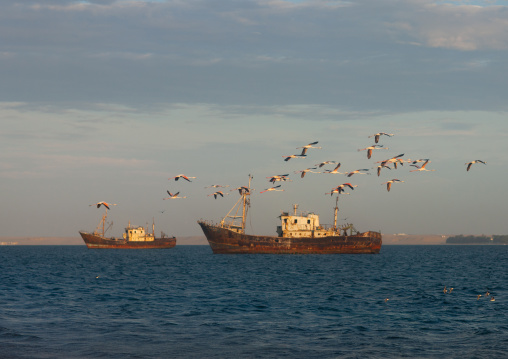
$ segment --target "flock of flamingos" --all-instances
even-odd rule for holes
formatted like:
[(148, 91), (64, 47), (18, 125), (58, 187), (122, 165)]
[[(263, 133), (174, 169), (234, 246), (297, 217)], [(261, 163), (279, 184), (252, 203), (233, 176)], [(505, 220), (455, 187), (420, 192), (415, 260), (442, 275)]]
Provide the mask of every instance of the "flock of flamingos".
[[(415, 168), (409, 172), (436, 171), (425, 167), (431, 162), (429, 159), (419, 159), (415, 160), (403, 159), (404, 153), (381, 161), (374, 162), (376, 163), (377, 176), (380, 176), (382, 169), (389, 169), (396, 169), (406, 163)], [(339, 172), (338, 170), (341, 166), (341, 162), (331, 161), (325, 161), (314, 165), (316, 166), (293, 172), (296, 174), (300, 173), (300, 177), (304, 178), (307, 173), (336, 174), (342, 174), (349, 178), (356, 174), (370, 174), (366, 168), (359, 169), (348, 172)], [(359, 151), (366, 151), (367, 159), (371, 159), (374, 150), (389, 149), (378, 143), (382, 136), (392, 137), (394, 135), (384, 132), (380, 132), (367, 137), (374, 138), (375, 144), (358, 150)], [(290, 181), (289, 174), (283, 174), (266, 177), (271, 184), (272, 182), (272, 187), (267, 188), (259, 193), (275, 191), (284, 191), (280, 184), (275, 187), (275, 182), (281, 182)], [(296, 158), (306, 158), (309, 149), (321, 149), (321, 147), (317, 147), (318, 141), (316, 141), (296, 149), (302, 149), (301, 153), (297, 154), (282, 156), (286, 162)], [(358, 186), (347, 182), (339, 185), (326, 194), (346, 194), (346, 187), (352, 190)], [(180, 179), (190, 182), (197, 177), (188, 176), (183, 173), (168, 179), (177, 181)], [(169, 197), (163, 198), (165, 200), (187, 198), (186, 196), (179, 196), (180, 192), (172, 193), (168, 190)], [(102, 201), (90, 205), (98, 208), (102, 206), (108, 209), (115, 204)], [(387, 191), (391, 190), (392, 184), (405, 182), (395, 178), (381, 184), (386, 184)], [(216, 198), (230, 194), (222, 190), (218, 190), (208, 195)], [(475, 160), (465, 163), (467, 172), (471, 169), (472, 165), (478, 163), (487, 164), (482, 160)], [(253, 190), (246, 187), (242, 186), (229, 191), (237, 191), (241, 194)], [(224, 188), (229, 187), (229, 185), (212, 185), (204, 188)], [(318, 171), (313, 171), (320, 169), (329, 164), (335, 165), (333, 169), (323, 169), (322, 172)]]

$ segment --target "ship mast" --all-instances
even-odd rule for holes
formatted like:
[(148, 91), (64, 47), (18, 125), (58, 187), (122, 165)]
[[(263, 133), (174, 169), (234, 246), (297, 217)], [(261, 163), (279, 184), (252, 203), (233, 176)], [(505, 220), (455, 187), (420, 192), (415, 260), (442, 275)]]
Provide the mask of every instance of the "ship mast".
[(242, 223), (242, 233), (245, 233), (245, 226), (248, 209), (250, 205), (250, 197), (249, 198), (246, 196), (250, 196), (251, 184), (251, 181), (253, 177), (249, 173), (249, 177), (248, 190), (246, 191), (242, 191), (243, 202)]
[[(243, 187), (240, 191), (241, 197), (231, 209), (225, 217), (221, 220), (220, 225), (223, 228), (227, 228), (231, 230), (241, 233), (245, 233), (245, 225), (248, 212), (248, 209), (250, 205), (250, 197), (246, 196), (250, 196), (251, 188), (251, 181), (253, 177), (249, 173), (249, 183), (245, 190)], [(235, 220), (238, 220), (241, 219), (241, 223), (235, 225)], [(240, 202), (242, 205), (242, 212), (240, 216), (239, 213), (240, 208)], [(236, 209), (235, 215), (229, 215)], [(226, 219), (232, 219), (226, 224)]]
[(334, 230), (337, 231), (337, 226), (338, 210), (338, 205), (339, 195), (337, 194), (336, 200), (336, 204), (334, 208)]
[[(103, 237), (105, 233), (105, 223), (107, 216), (108, 211), (107, 208), (106, 208), (101, 220), (99, 224), (95, 230), (93, 234), (101, 234)], [(99, 232), (100, 227), (102, 227), (102, 232), (100, 233)]]

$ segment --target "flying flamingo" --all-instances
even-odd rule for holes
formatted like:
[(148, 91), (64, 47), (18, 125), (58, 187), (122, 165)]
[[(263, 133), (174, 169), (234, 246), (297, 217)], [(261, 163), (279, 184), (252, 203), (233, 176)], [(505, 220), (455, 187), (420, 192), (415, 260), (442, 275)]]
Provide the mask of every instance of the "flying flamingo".
[(419, 166), (415, 164), (409, 165), (417, 168), (415, 170), (411, 170), (410, 172), (419, 171), (435, 171), (435, 169), (431, 169), (431, 170), (425, 168), (426, 165), (431, 162), (430, 160), (426, 160), (424, 164), (420, 166)]
[(372, 155), (372, 151), (375, 149), (390, 149), (388, 148), (384, 148), (383, 145), (374, 145), (362, 149), (358, 149), (358, 151), (368, 150), (367, 151), (367, 158), (370, 159)]
[(377, 166), (377, 175), (379, 178), (382, 168), (386, 168), (392, 170), (390, 169), (392, 168), (387, 165), (381, 165)]
[(174, 194), (173, 194), (168, 190), (167, 192), (170, 197), (166, 198), (163, 198), (163, 200), (171, 199), (186, 198), (185, 196), (183, 197), (178, 197), (179, 192), (178, 192)]
[(247, 187), (243, 186), (239, 187), (235, 189), (233, 189), (230, 191), (238, 190), (240, 195), (242, 195), (244, 193), (249, 193), (253, 190)]
[(224, 195), (229, 195), (229, 193), (223, 193), (222, 191), (218, 191), (214, 193), (207, 196), (214, 196), (214, 199), (217, 199), (218, 196), (221, 195), (219, 196), (224, 197)]
[(175, 179), (175, 181), (177, 181), (181, 178), (182, 178), (190, 182), (193, 182), (189, 179), (191, 178), (194, 179), (197, 177), (189, 177), (183, 174), (180, 174), (174, 177), (168, 179), (170, 180), (173, 179)]
[(88, 205), (91, 206), (97, 206), (95, 207), (100, 208), (101, 205), (107, 208), (108, 209), (110, 209), (110, 206), (115, 206), (118, 204), (113, 204), (102, 201), (94, 204)]
[(394, 163), (394, 167), (397, 168), (397, 163), (400, 162), (402, 166), (404, 162), (404, 160), (399, 157), (405, 156), (403, 155), (405, 154), (400, 154), (398, 155), (393, 157), (389, 159), (383, 161), (379, 161), (375, 163), (381, 163), (382, 167), (383, 166), (389, 163)]
[(375, 141), (375, 143), (378, 143), (379, 141), (379, 139), (381, 135), (385, 135), (390, 137), (394, 135), (393, 134), (389, 134), (384, 132), (380, 132), (380, 133), (375, 134), (368, 137), (369, 138), (370, 138), (374, 137)]
[(407, 162), (412, 164), (413, 165), (417, 164), (421, 162), (425, 162), (429, 161), (429, 159), (425, 159), (411, 160), (408, 159)]
[(307, 172), (316, 173), (321, 173), (319, 172), (310, 171), (313, 169), (317, 169), (315, 167), (313, 168), (308, 168), (304, 170), (296, 171), (293, 172), (296, 173), (301, 173), (301, 178), (305, 178), (304, 177)]
[(338, 163), (335, 161), (325, 161), (323, 162), (322, 162), (318, 164), (314, 165), (317, 166), (320, 168), (327, 164), (334, 163)]
[(340, 168), (341, 164), (342, 163), (338, 163), (336, 167), (332, 170), (326, 170), (322, 173), (331, 174), (344, 174), (340, 172), (338, 172), (338, 168)]
[(332, 189), (331, 192), (327, 193), (325, 193), (325, 195), (330, 194), (332, 196), (334, 196), (332, 195), (336, 193), (338, 194), (342, 194), (340, 193), (348, 195), (351, 193), (344, 192), (342, 189), (336, 188), (334, 189)]
[(269, 177), (265, 177), (268, 178), (269, 178), (269, 182), (275, 183), (277, 181), (287, 181), (290, 179), (286, 178), (290, 175), (289, 174), (286, 174), (282, 175), (276, 175)]
[(285, 158), (284, 161), (288, 161), (293, 158), (302, 158), (307, 156), (305, 154), (301, 154), (299, 155), (295, 155), (281, 156)]
[(359, 174), (369, 174), (361, 171), (369, 171), (369, 169), (357, 169), (359, 170), (355, 170), (350, 172), (348, 172), (344, 174), (348, 176), (346, 177), (350, 177), (353, 176), (353, 175), (358, 173)]
[(210, 185), (212, 186), (204, 187), (205, 189), (208, 188), (225, 188), (230, 186), (228, 185)]
[(467, 167), (467, 171), (469, 171), (472, 165), (473, 164), (477, 163), (481, 163), (485, 164), (487, 163), (481, 160), (476, 160), (466, 163)]
[(302, 148), (301, 156), (302, 154), (302, 156), (306, 155), (306, 153), (309, 148), (320, 149), (322, 148), (320, 147), (314, 147), (312, 146), (318, 143), (318, 140), (307, 145), (300, 147), (299, 147), (296, 149)]
[(354, 190), (355, 187), (357, 187), (357, 185), (353, 185), (350, 183), (344, 183), (340, 185), (333, 189), (332, 189), (330, 193), (325, 193), (328, 194), (332, 195), (335, 193), (343, 193), (348, 194), (350, 193), (345, 193), (345, 189), (344, 189), (346, 186), (350, 188), (352, 190)]
[(261, 193), (263, 193), (269, 191), (284, 191), (284, 189), (277, 189), (282, 186), (281, 185), (277, 185), (279, 186), (272, 187), (260, 192)]
[(389, 192), (391, 188), (392, 183), (399, 182), (405, 182), (398, 179), (392, 179), (392, 180), (385, 182), (382, 184), (387, 184), (387, 191)]

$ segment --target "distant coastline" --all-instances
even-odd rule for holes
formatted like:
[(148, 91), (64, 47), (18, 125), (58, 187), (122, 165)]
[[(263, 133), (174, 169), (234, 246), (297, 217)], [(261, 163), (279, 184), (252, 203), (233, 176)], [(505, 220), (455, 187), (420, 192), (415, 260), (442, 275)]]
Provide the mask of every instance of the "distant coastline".
[[(445, 235), (423, 235), (399, 233), (400, 234), (383, 234), (383, 245), (499, 245), (508, 244), (508, 236), (495, 235), (491, 236), (482, 236), (460, 235), (453, 236)], [(0, 245), (79, 245), (86, 246), (80, 237), (4, 237), (0, 236)], [(184, 236), (182, 237), (177, 237), (177, 245), (209, 245), (204, 236)]]

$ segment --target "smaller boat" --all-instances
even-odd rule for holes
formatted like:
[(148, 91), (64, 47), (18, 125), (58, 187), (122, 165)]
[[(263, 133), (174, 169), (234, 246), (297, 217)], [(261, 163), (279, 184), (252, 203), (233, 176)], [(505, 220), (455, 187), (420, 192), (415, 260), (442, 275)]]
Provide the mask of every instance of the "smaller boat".
[(157, 238), (155, 236), (155, 223), (152, 224), (152, 233), (148, 233), (142, 226), (131, 226), (130, 221), (124, 232), (122, 238), (109, 237), (109, 238), (105, 237), (105, 223), (107, 216), (107, 209), (95, 231), (91, 233), (80, 231), (79, 232), (81, 236), (88, 248), (115, 248), (138, 249), (150, 249), (159, 248), (157, 249), (171, 248), (176, 246), (176, 238), (167, 236), (162, 231), (161, 237)]

